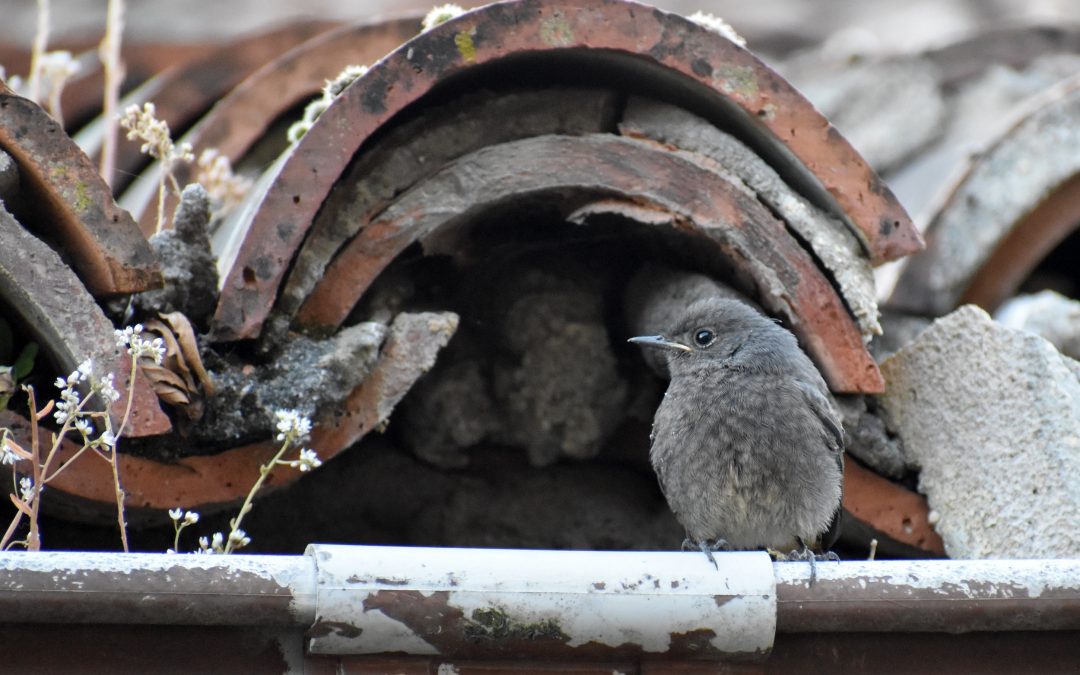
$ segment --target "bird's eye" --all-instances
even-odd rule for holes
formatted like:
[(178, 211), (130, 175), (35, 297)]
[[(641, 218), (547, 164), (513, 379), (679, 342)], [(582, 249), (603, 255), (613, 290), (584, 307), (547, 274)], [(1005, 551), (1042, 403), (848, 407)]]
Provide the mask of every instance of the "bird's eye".
[(700, 347), (706, 347), (712, 343), (715, 339), (715, 335), (712, 330), (702, 328), (696, 331), (694, 335), (694, 342)]

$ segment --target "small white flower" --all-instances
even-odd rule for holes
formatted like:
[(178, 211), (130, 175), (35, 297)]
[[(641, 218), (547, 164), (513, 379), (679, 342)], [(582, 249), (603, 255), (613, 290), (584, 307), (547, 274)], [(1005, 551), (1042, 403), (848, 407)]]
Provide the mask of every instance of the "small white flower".
[(75, 420), (74, 427), (84, 438), (92, 434), (94, 430), (92, 425), (88, 420), (81, 418)]
[(92, 359), (87, 359), (78, 366), (77, 371), (79, 381), (84, 381), (92, 375)]
[(162, 363), (166, 350), (162, 338), (158, 337), (148, 340), (142, 336), (143, 326), (139, 323), (122, 329), (115, 329), (117, 347), (126, 347), (127, 353), (137, 358), (146, 357), (152, 359), (158, 366)]
[(114, 333), (116, 337), (116, 343), (118, 347), (125, 348), (129, 346), (133, 337), (141, 333), (143, 329), (142, 324), (136, 324), (133, 326), (129, 326), (122, 329), (115, 329)]
[(464, 9), (456, 4), (446, 4), (433, 7), (426, 15), (422, 21), (422, 30), (427, 31), (434, 27), (452, 19), (464, 13)]
[(233, 549), (243, 548), (249, 544), (251, 540), (242, 529), (235, 529), (229, 533), (229, 541)]
[(174, 521), (178, 521), (182, 518), (183, 514), (183, 509), (179, 508), (169, 510), (168, 513), (170, 518)]
[(0, 446), (0, 462), (4, 465), (14, 465), (19, 459), (17, 454), (11, 450), (6, 442)]
[(198, 513), (193, 511), (189, 511), (185, 513), (183, 517), (185, 525), (190, 525), (194, 524), (198, 522), (200, 517)]
[(223, 552), (224, 548), (224, 535), (220, 532), (216, 532), (212, 535), (211, 544), (212, 549), (216, 552)]
[(302, 473), (318, 467), (322, 465), (322, 463), (315, 451), (310, 449), (301, 449), (299, 455), (296, 466)]
[(277, 419), (276, 427), (279, 432), (276, 437), (278, 441), (298, 441), (307, 437), (310, 432), (312, 427), (310, 419), (301, 415), (298, 411), (292, 410), (280, 410), (275, 412)]
[(205, 536), (201, 536), (198, 541), (199, 545), (201, 551), (206, 552), (209, 548), (209, 539)]
[(116, 438), (112, 431), (106, 430), (99, 436), (98, 441), (101, 445), (104, 445), (111, 449), (115, 448), (116, 442)]
[(62, 390), (67, 389), (68, 385), (65, 379), (61, 377), (57, 377), (54, 383), (54, 385), (58, 390)]
[(73, 389), (66, 389), (61, 392), (61, 400), (56, 402), (55, 407), (54, 417), (57, 423), (63, 425), (72, 417), (78, 413), (80, 401), (79, 393)]
[(27, 504), (29, 504), (33, 497), (33, 482), (31, 478), (24, 476), (19, 479), (19, 485), (22, 501)]

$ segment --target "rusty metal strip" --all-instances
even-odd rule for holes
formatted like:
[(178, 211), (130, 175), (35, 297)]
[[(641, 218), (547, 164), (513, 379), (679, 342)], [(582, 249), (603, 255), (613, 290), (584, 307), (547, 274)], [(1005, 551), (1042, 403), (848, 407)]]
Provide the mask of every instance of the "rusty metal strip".
[[(833, 563), (773, 563), (764, 552), (717, 552), (717, 568), (698, 552), (612, 552), (314, 545), (301, 556), (212, 556), (53, 552), (0, 554), (0, 608), (6, 621), (20, 623), (65, 623), (299, 627), (308, 630), (312, 654), (393, 653), (456, 658), (561, 657), (584, 659), (661, 656), (674, 658), (765, 654), (776, 634), (831, 633), (1077, 631), (1080, 627), (1080, 562), (1073, 560), (856, 561)], [(696, 640), (670, 634), (672, 629), (698, 621), (706, 628)]]
[[(163, 554), (127, 554), (42, 551), (31, 556), (8, 553), (0, 556), (0, 603), (7, 601), (20, 606), (18, 622), (40, 623), (61, 620), (66, 623), (89, 624), (130, 623), (169, 625), (266, 626), (302, 626), (315, 621), (315, 567), (311, 559), (301, 556), (187, 556)], [(73, 592), (73, 600), (60, 617), (56, 613), (56, 597), (66, 591)], [(5, 613), (6, 622), (16, 618), (10, 613)]]
[(673, 228), (702, 236), (702, 244), (755, 283), (759, 302), (789, 323), (823, 373), (832, 390), (842, 392), (882, 392), (884, 384), (854, 322), (835, 290), (816, 264), (754, 196), (694, 162), (657, 148), (654, 144), (603, 134), (582, 137), (544, 136), (486, 148), (461, 158), (405, 194), (352, 240), (334, 260), (296, 317), (299, 324), (331, 329), (339, 325), (374, 279), (403, 249), (466, 217), (517, 196), (543, 193), (616, 196), (633, 204), (652, 204)]
[[(419, 31), (419, 18), (400, 18), (372, 24), (345, 26), (316, 35), (267, 63), (242, 81), (215, 104), (178, 142), (190, 142), (197, 158), (206, 149), (215, 148), (235, 165), (280, 116), (304, 101), (319, 94), (326, 81), (334, 78), (347, 65), (373, 63)], [(156, 195), (157, 181), (154, 169), (150, 166), (121, 194), (120, 203), (132, 211), (144, 231), (153, 231), (157, 211), (147, 207)], [(181, 164), (174, 167), (173, 173), (181, 185), (193, 180), (195, 172), (190, 165)], [(167, 196), (167, 211), (171, 212), (176, 203), (176, 195)], [(286, 142), (283, 134), (281, 144)]]
[[(341, 94), (279, 167), (266, 190), (252, 194), (242, 254), (225, 277), (213, 333), (224, 341), (258, 336), (285, 273), (327, 194), (363, 142), (392, 117), (446, 79), (514, 55), (559, 55), (572, 59), (606, 59), (605, 67), (639, 80), (662, 80), (664, 88), (690, 89), (717, 114), (727, 116), (771, 155), (770, 160), (818, 188), (817, 195), (836, 205), (835, 213), (855, 223), (876, 263), (919, 251), (922, 239), (893, 195), (851, 147), (799, 93), (751, 54), (717, 34), (683, 18), (631, 3), (605, 0), (524, 0), (488, 5), (424, 33), (399, 48)], [(559, 68), (576, 73), (574, 65), (562, 63)]]
[(22, 221), (63, 249), (86, 288), (96, 296), (136, 292), (162, 286), (157, 259), (129, 214), (116, 205), (107, 186), (88, 158), (40, 107), (0, 84), (0, 147), (16, 161), (20, 174), (20, 195), (10, 206)]
[(817, 565), (815, 582), (811, 585), (806, 564), (777, 563), (776, 568), (778, 607), (777, 631), (786, 633), (869, 632), (942, 632), (1076, 630), (1080, 625), (1080, 560), (931, 560), (847, 562)]
[[(41, 349), (65, 375), (74, 371), (83, 360), (92, 358), (96, 376), (112, 371), (116, 390), (122, 395), (109, 409), (117, 425), (124, 415), (126, 385), (130, 371), (130, 357), (117, 349), (113, 326), (76, 276), (63, 262), (57, 253), (29, 233), (0, 206), (0, 298), (16, 313), (25, 331), (40, 343)], [(129, 426), (124, 432), (131, 437), (161, 434), (171, 430), (171, 422), (161, 409), (157, 397), (145, 377), (137, 377)], [(57, 393), (51, 390), (38, 393), (41, 402)]]
[(1080, 78), (1072, 78), (1029, 101), (1025, 112), (983, 151), (975, 155), (963, 174), (951, 187), (927, 225), (928, 249), (906, 265), (888, 302), (891, 308), (939, 317), (966, 300), (986, 303), (990, 309), (1011, 294), (1045, 254), (1077, 227), (1074, 215), (1080, 212), (1075, 177), (1080, 174)]

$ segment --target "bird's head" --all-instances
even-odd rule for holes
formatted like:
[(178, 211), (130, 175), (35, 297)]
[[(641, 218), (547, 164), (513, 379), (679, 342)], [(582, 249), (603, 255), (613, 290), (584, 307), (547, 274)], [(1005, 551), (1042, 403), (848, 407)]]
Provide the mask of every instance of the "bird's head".
[(629, 341), (645, 347), (664, 349), (668, 354), (668, 362), (673, 372), (682, 365), (700, 364), (708, 362), (732, 362), (749, 343), (751, 335), (764, 332), (768, 336), (768, 327), (776, 327), (770, 320), (745, 303), (729, 298), (712, 297), (696, 301), (688, 306), (670, 329), (659, 335), (631, 337)]

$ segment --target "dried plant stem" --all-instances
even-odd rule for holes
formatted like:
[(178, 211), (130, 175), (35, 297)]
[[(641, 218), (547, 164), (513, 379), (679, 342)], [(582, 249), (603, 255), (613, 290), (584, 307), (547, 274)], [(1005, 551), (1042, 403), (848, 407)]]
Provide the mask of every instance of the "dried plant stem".
[(291, 439), (286, 438), (277, 452), (270, 461), (259, 467), (260, 475), (248, 494), (236, 517), (230, 520), (230, 529), (225, 548), (224, 553), (228, 554), (235, 550), (236, 535), (240, 530), (240, 526), (244, 516), (251, 511), (254, 497), (265, 482), (270, 472), (280, 461), (291, 445)]
[(42, 71), (42, 63), (47, 47), (51, 18), (50, 0), (37, 0), (38, 10), (36, 29), (32, 46), (30, 70), (27, 81), (28, 91), (28, 98), (39, 102)]
[(99, 58), (103, 66), (104, 76), (103, 118), (104, 124), (100, 169), (101, 174), (108, 184), (112, 184), (116, 157), (119, 93), (126, 73), (120, 55), (121, 38), (123, 27), (123, 15), (124, 7), (123, 0), (109, 0), (107, 7), (106, 29), (104, 37), (99, 47)]
[[(115, 441), (111, 448), (110, 456), (105, 458), (110, 464), (112, 471), (117, 508), (117, 519), (124, 553), (129, 552), (129, 545), (127, 535), (124, 501), (125, 497), (120, 481), (117, 452), (116, 448), (128, 422), (133, 404), (133, 400), (139, 355), (133, 354), (131, 358), (130, 374), (127, 385), (127, 397), (124, 415), (119, 427), (114, 434)], [(108, 418), (106, 417), (107, 429), (109, 425)]]
[(166, 187), (167, 176), (169, 176), (169, 169), (164, 160), (159, 160), (158, 165), (159, 179), (158, 200), (155, 233), (160, 233), (164, 227), (165, 219)]
[[(30, 529), (27, 539), (27, 550), (34, 551), (40, 550), (41, 544), (38, 523), (40, 508), (40, 495), (43, 485), (42, 481), (43, 469), (40, 461), (38, 420), (39, 416), (33, 389), (27, 388), (29, 399), (29, 407), (31, 411), (31, 426), (30, 424), (32, 462), (33, 498), (30, 505), (32, 513), (30, 517)], [(60, 440), (58, 436), (55, 446), (59, 446)], [(46, 461), (51, 458), (54, 453), (50, 452)]]

